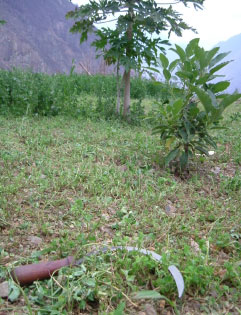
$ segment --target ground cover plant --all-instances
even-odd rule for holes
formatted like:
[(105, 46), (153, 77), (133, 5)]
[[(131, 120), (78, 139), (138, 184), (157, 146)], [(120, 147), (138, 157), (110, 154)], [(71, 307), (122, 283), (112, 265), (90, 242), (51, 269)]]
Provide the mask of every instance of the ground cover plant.
[[(218, 144), (215, 154), (207, 160), (203, 155), (195, 156), (190, 166), (192, 172), (188, 179), (181, 179), (160, 166), (160, 159), (165, 153), (158, 136), (152, 136), (149, 126), (134, 126), (115, 120), (92, 120), (80, 117), (76, 119), (59, 115), (54, 117), (10, 117), (0, 116), (0, 283), (9, 278), (10, 300), (0, 299), (0, 314), (140, 314), (154, 312), (165, 314), (240, 314), (241, 270), (241, 236), (240, 225), (241, 167), (240, 102), (232, 106), (225, 115), (225, 126), (229, 128), (223, 134), (213, 133)], [(81, 256), (103, 245), (128, 245), (151, 249), (164, 257), (162, 263), (158, 264), (146, 256), (121, 252), (90, 257), (79, 267), (62, 269), (60, 275), (22, 289), (12, 283), (8, 271), (14, 266), (46, 259), (55, 259), (71, 255)], [(183, 272), (186, 287), (183, 299), (178, 299), (174, 282), (166, 268), (173, 263)], [(152, 291), (152, 295), (159, 299), (135, 299), (139, 291)]]

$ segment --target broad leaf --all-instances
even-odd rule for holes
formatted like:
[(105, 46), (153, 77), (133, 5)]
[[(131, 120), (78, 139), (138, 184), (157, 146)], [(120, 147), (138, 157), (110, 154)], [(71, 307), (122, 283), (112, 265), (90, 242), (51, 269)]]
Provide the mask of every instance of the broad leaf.
[(20, 294), (20, 290), (18, 286), (12, 281), (9, 281), (9, 292), (8, 299), (12, 302), (14, 302), (19, 298)]
[(191, 40), (187, 46), (185, 52), (186, 50), (186, 55), (189, 57), (194, 54), (194, 49), (198, 44), (200, 40), (199, 38), (194, 38), (196, 39)]
[(241, 94), (231, 94), (233, 95), (229, 95), (224, 98), (220, 103), (220, 108), (222, 108), (224, 110), (230, 105), (236, 101), (240, 98), (241, 98)]
[(200, 69), (202, 72), (207, 65), (206, 60), (206, 53), (204, 49), (198, 46), (195, 49), (195, 55), (196, 59), (198, 62), (200, 66)]
[(180, 163), (181, 169), (185, 169), (187, 167), (189, 154), (187, 154), (189, 153), (184, 151), (181, 156), (180, 159)]
[(184, 62), (186, 60), (186, 56), (185, 52), (180, 46), (176, 44), (176, 46), (175, 44), (176, 50), (173, 51), (177, 51), (176, 52), (179, 56), (182, 62)]
[(221, 69), (231, 62), (232, 61), (228, 61), (223, 63), (222, 63), (213, 68), (210, 69), (210, 74), (213, 74)]
[(194, 92), (196, 93), (200, 101), (203, 105), (207, 113), (209, 113), (213, 111), (212, 99), (210, 97), (207, 92), (204, 91), (196, 87), (193, 87)]
[(165, 160), (165, 165), (168, 166), (171, 161), (175, 159), (178, 155), (180, 151), (180, 150), (181, 149), (177, 148), (175, 149), (170, 152), (169, 153), (166, 157)]
[(184, 80), (188, 79), (191, 80), (193, 79), (193, 75), (192, 72), (184, 71), (179, 71), (175, 73), (177, 74), (176, 75), (181, 79), (185, 79)]
[(206, 62), (207, 66), (208, 66), (215, 55), (216, 55), (220, 48), (218, 47), (216, 47), (207, 52), (206, 57)]
[(177, 115), (181, 110), (183, 108), (184, 104), (182, 99), (179, 99), (175, 101), (172, 105), (172, 109), (173, 115)]
[(180, 61), (181, 60), (177, 59), (173, 61), (172, 61), (169, 66), (168, 70), (171, 72), (176, 68)]
[(212, 84), (209, 86), (210, 90), (214, 93), (218, 93), (223, 91), (227, 89), (230, 85), (230, 82), (228, 81), (221, 81), (215, 84)]
[(179, 132), (179, 134), (182, 138), (185, 144), (186, 143), (188, 142), (188, 137), (187, 133), (184, 129), (180, 129)]
[(219, 107), (219, 106), (217, 102), (217, 100), (214, 93), (212, 91), (208, 90), (207, 91), (207, 92), (212, 102), (213, 107), (216, 109), (220, 108)]
[(163, 72), (163, 74), (166, 80), (169, 81), (171, 78), (171, 73), (166, 69), (164, 69)]
[(114, 315), (123, 315), (124, 314), (124, 310), (126, 306), (125, 302), (121, 302), (117, 307), (113, 314)]
[(216, 149), (217, 147), (217, 145), (212, 138), (208, 135), (207, 134), (205, 138), (204, 136), (204, 139), (206, 142), (207, 143), (212, 146), (212, 147)]
[(200, 146), (196, 146), (195, 148), (200, 152), (208, 156), (209, 156), (209, 155), (208, 151), (204, 148)]
[(161, 299), (163, 296), (159, 293), (153, 290), (142, 290), (144, 291), (139, 291), (135, 293), (134, 294), (133, 298), (136, 299)]
[(164, 54), (160, 53), (159, 58), (162, 66), (165, 70), (167, 68), (169, 64), (169, 60), (167, 58)]
[(218, 63), (227, 56), (230, 52), (225, 52), (227, 53), (221, 53), (211, 60), (213, 61), (210, 62), (210, 66), (209, 67), (211, 68)]

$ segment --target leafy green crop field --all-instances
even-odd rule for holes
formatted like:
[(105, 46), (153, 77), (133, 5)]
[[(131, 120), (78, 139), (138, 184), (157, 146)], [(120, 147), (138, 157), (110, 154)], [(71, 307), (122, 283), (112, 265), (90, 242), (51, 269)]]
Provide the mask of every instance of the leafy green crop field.
[[(110, 121), (67, 118), (62, 116), (9, 118), (0, 116), (0, 283), (9, 278), (10, 300), (0, 299), (0, 314), (202, 314), (241, 314), (241, 236), (240, 223), (241, 195), (241, 158), (240, 105), (235, 105), (225, 119), (228, 129), (217, 134), (218, 150), (209, 158), (197, 156), (190, 166), (190, 175), (184, 178), (176, 177), (159, 165), (164, 152), (158, 136), (151, 136), (151, 130), (146, 126), (133, 126), (117, 121)], [(36, 262), (46, 259), (57, 259), (71, 255), (81, 257), (92, 250), (103, 246), (126, 245), (153, 250), (162, 256), (162, 263), (155, 262), (149, 256), (121, 251), (90, 256), (80, 267), (65, 268), (48, 280), (38, 282), (21, 289), (10, 279), (9, 272), (14, 266)], [(167, 269), (170, 264), (176, 265), (182, 273), (185, 281), (185, 291), (183, 297), (179, 299), (174, 281)], [(158, 299), (135, 299), (135, 291), (153, 290), (164, 296)]]

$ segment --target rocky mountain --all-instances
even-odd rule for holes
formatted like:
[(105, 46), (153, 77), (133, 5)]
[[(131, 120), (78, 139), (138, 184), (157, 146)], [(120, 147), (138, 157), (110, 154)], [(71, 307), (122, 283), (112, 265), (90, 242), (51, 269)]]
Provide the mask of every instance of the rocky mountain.
[(65, 16), (67, 12), (72, 10), (76, 7), (68, 0), (0, 0), (0, 20), (5, 19), (7, 24), (0, 26), (0, 68), (9, 69), (13, 67), (29, 68), (34, 71), (50, 73), (55, 73), (62, 72), (69, 73), (74, 58), (76, 65), (75, 72), (107, 73), (113, 70), (107, 68), (102, 58), (95, 59), (95, 48), (90, 45), (95, 35), (90, 33), (88, 41), (80, 45), (79, 38), (79, 34), (73, 34), (68, 31), (73, 23), (71, 20), (66, 20)]
[(220, 51), (223, 52), (229, 52), (230, 50), (230, 54), (225, 58), (225, 62), (227, 60), (234, 60), (220, 71), (219, 74), (226, 75), (225, 79), (226, 79), (230, 80), (231, 84), (229, 88), (229, 92), (233, 92), (238, 89), (240, 93), (241, 91), (241, 34), (240, 34), (233, 37), (232, 37), (226, 41), (218, 43), (216, 46), (220, 47)]

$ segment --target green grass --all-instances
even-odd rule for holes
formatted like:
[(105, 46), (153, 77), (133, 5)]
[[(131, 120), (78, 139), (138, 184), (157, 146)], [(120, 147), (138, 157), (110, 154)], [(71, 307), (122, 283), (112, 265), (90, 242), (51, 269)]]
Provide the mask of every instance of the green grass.
[[(0, 313), (7, 314), (78, 314), (81, 308), (87, 314), (136, 314), (144, 309), (146, 303), (152, 303), (154, 308), (163, 314), (178, 312), (182, 314), (240, 314), (241, 270), (241, 239), (240, 222), (241, 188), (241, 151), (240, 116), (226, 116), (227, 131), (217, 134), (218, 150), (212, 158), (197, 157), (191, 166), (191, 176), (186, 179), (177, 178), (159, 165), (164, 152), (157, 136), (151, 136), (151, 131), (145, 126), (132, 126), (116, 121), (96, 121), (58, 117), (26, 118), (6, 118), (0, 116), (0, 283), (9, 278), (8, 272), (14, 266), (46, 259), (55, 259), (71, 255), (79, 257), (92, 250), (105, 245), (123, 245), (136, 246), (153, 250), (164, 257), (162, 264), (158, 264), (148, 257), (137, 254), (113, 253), (88, 258), (84, 264), (77, 268), (65, 268), (54, 278), (34, 284), (21, 290), (10, 281), (13, 302), (0, 299)], [(167, 269), (170, 264), (175, 264), (183, 274), (185, 282), (185, 292), (182, 300), (178, 299), (174, 282)], [(155, 289), (167, 298), (166, 302), (134, 300), (133, 292)], [(32, 235), (40, 237), (43, 242), (39, 245), (32, 244), (27, 237)]]

